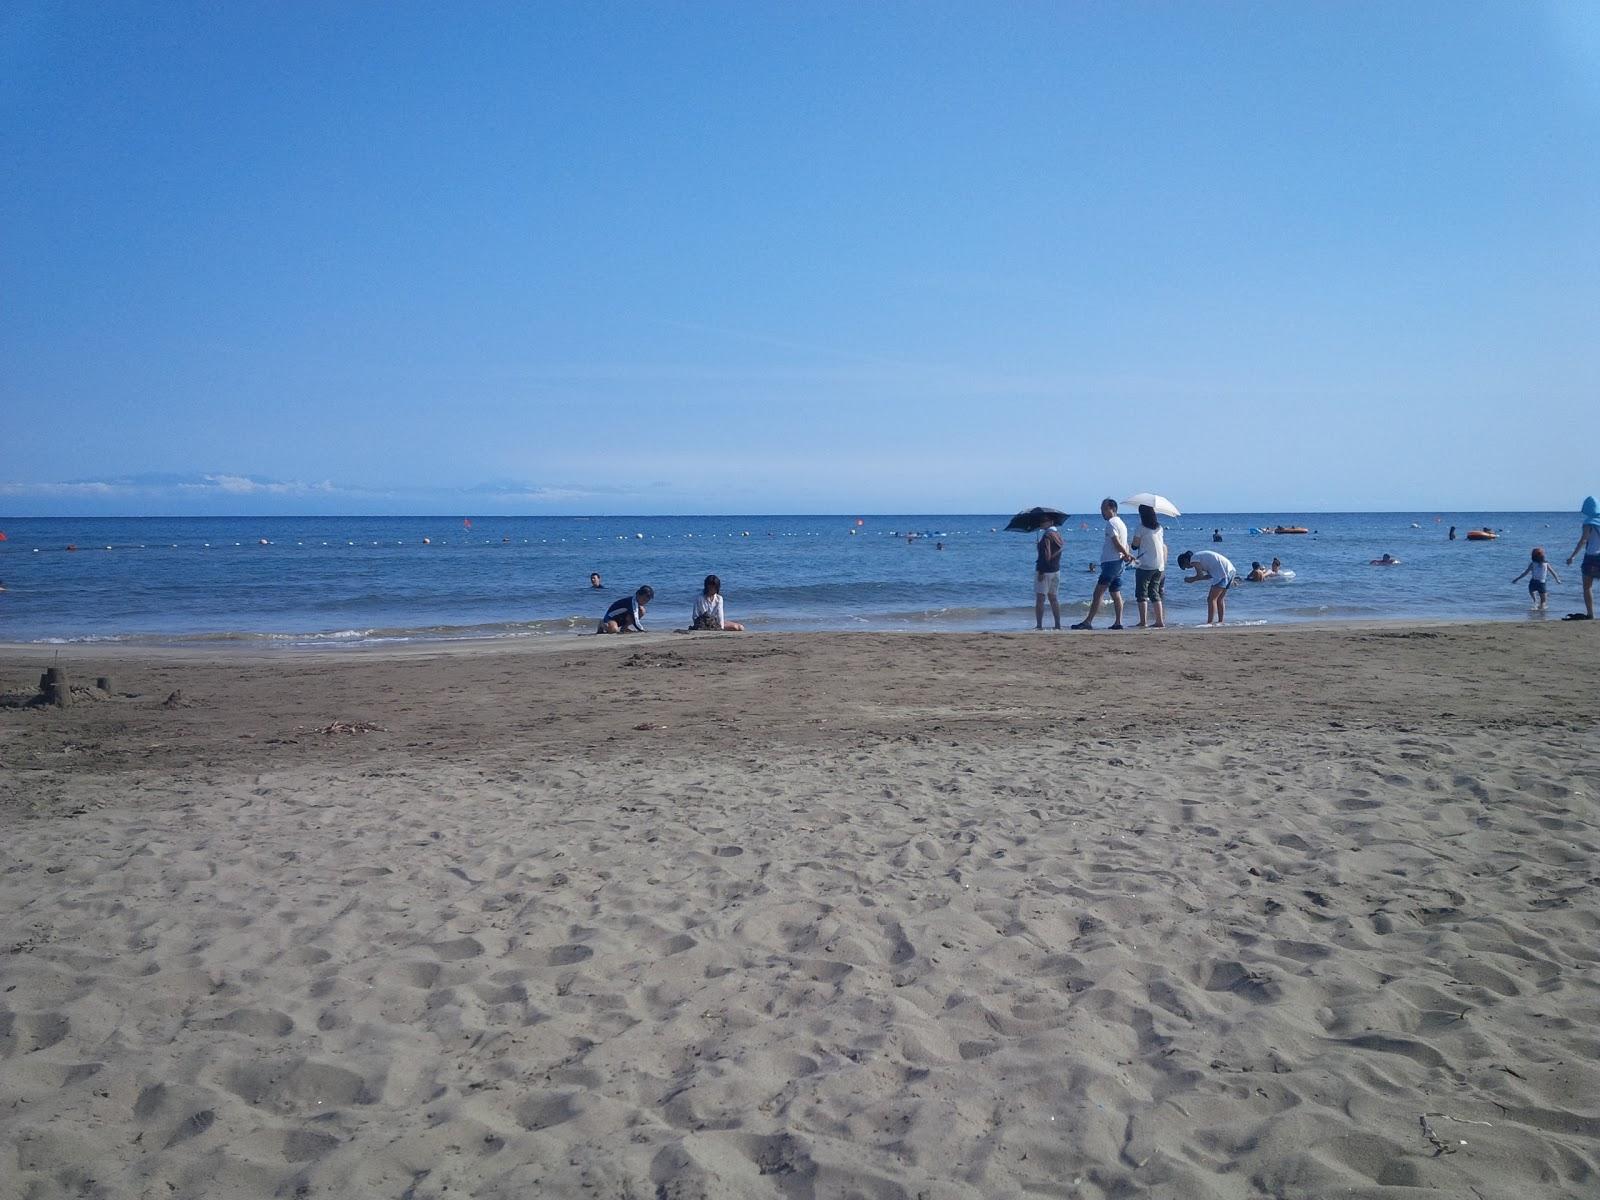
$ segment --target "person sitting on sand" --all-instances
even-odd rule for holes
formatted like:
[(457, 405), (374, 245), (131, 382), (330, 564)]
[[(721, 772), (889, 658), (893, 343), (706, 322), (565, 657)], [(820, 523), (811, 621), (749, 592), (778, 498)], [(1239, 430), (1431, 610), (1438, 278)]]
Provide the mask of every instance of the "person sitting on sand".
[(702, 592), (694, 601), (691, 618), (691, 630), (724, 631), (744, 632), (744, 627), (738, 623), (726, 621), (719, 577), (713, 574), (705, 578)]
[(1194, 574), (1185, 577), (1184, 582), (1191, 583), (1210, 580), (1207, 599), (1207, 625), (1222, 625), (1225, 621), (1226, 596), (1229, 589), (1238, 578), (1236, 569), (1230, 561), (1218, 552), (1206, 551), (1193, 552), (1185, 550), (1177, 559), (1180, 570), (1193, 570)]
[(1577, 543), (1566, 561), (1570, 565), (1581, 549), (1584, 555), (1581, 566), (1586, 614), (1573, 614), (1570, 619), (1594, 619), (1594, 604), (1593, 591), (1595, 580), (1600, 577), (1600, 511), (1593, 496), (1584, 499), (1581, 514), (1584, 518)]
[(1389, 553), (1385, 553), (1382, 557), (1378, 559), (1370, 560), (1369, 565), (1379, 565), (1384, 566), (1401, 565), (1401, 561)]
[(1253, 561), (1250, 572), (1246, 575), (1245, 580), (1251, 582), (1260, 582), (1267, 578), (1267, 571), (1259, 561)]
[(593, 571), (589, 577), (590, 588), (595, 589), (600, 589), (604, 587), (600, 573)]
[(1530, 564), (1510, 582), (1516, 583), (1526, 576), (1529, 577), (1528, 589), (1530, 596), (1535, 602), (1534, 606), (1537, 611), (1544, 611), (1547, 600), (1547, 589), (1546, 576), (1552, 577), (1557, 584), (1561, 582), (1552, 565), (1547, 563), (1543, 548), (1536, 547), (1532, 550)]
[(631, 596), (620, 598), (612, 603), (601, 620), (597, 632), (603, 634), (615, 634), (635, 632), (644, 632), (643, 620), (648, 603), (653, 600), (654, 592), (650, 586), (644, 584)]

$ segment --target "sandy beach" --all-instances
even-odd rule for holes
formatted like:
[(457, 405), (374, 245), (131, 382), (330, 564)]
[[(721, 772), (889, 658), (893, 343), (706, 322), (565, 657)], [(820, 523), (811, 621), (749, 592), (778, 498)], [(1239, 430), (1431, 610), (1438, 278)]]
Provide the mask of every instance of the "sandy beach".
[(69, 708), (0, 707), (0, 1197), (628, 1197), (1164, 1197), (1591, 1197), (1600, 1192), (1600, 834), (1593, 627), (1505, 624), (1103, 634), (655, 635), (314, 654), (0, 648), (0, 690), (24, 698), (53, 663), (83, 686), (110, 675), (112, 692), (82, 691)]

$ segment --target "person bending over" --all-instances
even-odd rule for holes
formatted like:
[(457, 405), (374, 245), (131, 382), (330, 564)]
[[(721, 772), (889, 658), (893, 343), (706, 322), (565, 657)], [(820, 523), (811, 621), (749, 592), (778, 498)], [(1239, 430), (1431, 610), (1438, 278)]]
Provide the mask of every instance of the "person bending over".
[(1181, 570), (1193, 570), (1193, 574), (1184, 578), (1186, 583), (1209, 581), (1206, 625), (1222, 625), (1225, 620), (1226, 598), (1228, 591), (1237, 579), (1237, 572), (1230, 560), (1219, 553), (1210, 551), (1186, 551), (1178, 556), (1178, 565)]
[(643, 621), (648, 603), (653, 600), (654, 593), (650, 585), (640, 587), (632, 596), (620, 598), (611, 604), (600, 622), (597, 632), (604, 634), (615, 634), (635, 632), (644, 632)]

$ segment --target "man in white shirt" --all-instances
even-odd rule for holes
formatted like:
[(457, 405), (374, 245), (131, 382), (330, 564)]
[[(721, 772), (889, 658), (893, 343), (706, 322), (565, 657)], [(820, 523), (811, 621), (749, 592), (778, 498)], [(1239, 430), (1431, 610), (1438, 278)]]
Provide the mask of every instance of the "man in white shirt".
[(1121, 629), (1124, 604), (1121, 592), (1123, 571), (1126, 564), (1132, 561), (1132, 555), (1128, 548), (1126, 525), (1117, 514), (1117, 502), (1107, 497), (1101, 504), (1101, 514), (1106, 522), (1100, 558), (1100, 570), (1088, 613), (1085, 619), (1071, 628), (1081, 630), (1091, 629), (1105, 594), (1110, 591), (1114, 610), (1114, 621), (1110, 629)]

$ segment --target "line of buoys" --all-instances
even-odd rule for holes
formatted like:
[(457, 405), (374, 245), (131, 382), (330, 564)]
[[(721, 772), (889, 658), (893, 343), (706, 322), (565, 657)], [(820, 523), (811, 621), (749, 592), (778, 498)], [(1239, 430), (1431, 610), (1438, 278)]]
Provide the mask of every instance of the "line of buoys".
[[(700, 537), (750, 538), (754, 536), (751, 530), (728, 531), (724, 534), (668, 533), (649, 534), (637, 530), (633, 535), (634, 540), (658, 539), (674, 540), (680, 536), (685, 539)], [(609, 540), (605, 534), (588, 538), (539, 538), (539, 544), (547, 545), (554, 541), (561, 544)], [(818, 537), (824, 535), (814, 530), (797, 531), (767, 531), (767, 537)], [(148, 543), (122, 545), (108, 544), (102, 547), (106, 550), (149, 549)], [(415, 540), (415, 544), (428, 545), (449, 545), (448, 540), (425, 536)], [(920, 537), (948, 537), (971, 531), (951, 533), (925, 531), (907, 536)], [(480, 539), (483, 545), (508, 545), (514, 542), (508, 535), (496, 542), (491, 538)], [(254, 544), (263, 547), (281, 545), (266, 537), (258, 537)], [(902, 536), (898, 531), (874, 530), (877, 536), (897, 537)], [(392, 543), (398, 547), (413, 544), (404, 539), (397, 539)], [(294, 542), (295, 548), (305, 548), (309, 545), (301, 539)], [(68, 551), (77, 551), (80, 547), (74, 543), (62, 548)], [(201, 543), (201, 548), (212, 549), (222, 544)], [(862, 531), (848, 526), (846, 532), (853, 536)], [(385, 541), (373, 540), (369, 544), (374, 547), (386, 545)], [(614, 535), (615, 540), (629, 540), (626, 534)], [(245, 542), (235, 541), (231, 546), (243, 549)], [(326, 548), (335, 544), (324, 540), (317, 544)], [(522, 538), (519, 544), (528, 545), (533, 544), (531, 539)], [(358, 544), (353, 540), (346, 540), (346, 546), (353, 548)], [(32, 553), (41, 553), (41, 547), (30, 547)], [(180, 544), (172, 543), (168, 548), (181, 549)], [(1280, 532), (1302, 532), (1299, 530), (1285, 529)], [(471, 541), (462, 541), (461, 545), (472, 545)], [(1262, 530), (1259, 532), (1279, 532), (1272, 530)], [(999, 532), (992, 527), (989, 532)]]

